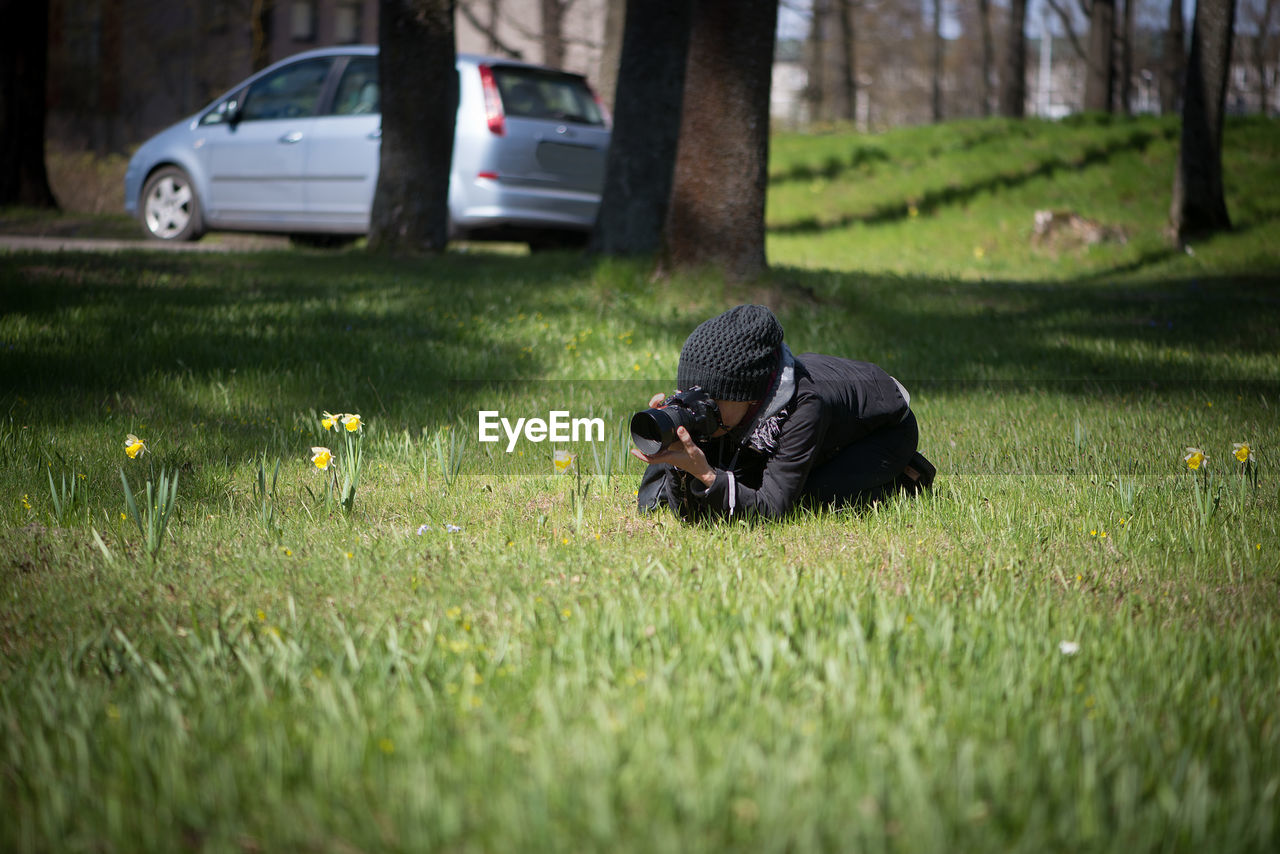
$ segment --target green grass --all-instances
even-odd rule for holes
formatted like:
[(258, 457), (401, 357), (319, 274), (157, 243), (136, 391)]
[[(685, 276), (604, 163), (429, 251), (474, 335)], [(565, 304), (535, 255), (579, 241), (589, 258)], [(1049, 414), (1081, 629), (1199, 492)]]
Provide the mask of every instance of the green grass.
[[(217, 256), (0, 254), (0, 791), (0, 849), (25, 851), (348, 850), (961, 850), (1270, 851), (1280, 843), (1280, 483), (1276, 477), (1280, 244), (1274, 239), (1277, 125), (1250, 121), (1228, 127), (1228, 202), (1240, 229), (1175, 254), (1160, 241), (1175, 144), (1165, 123), (957, 124), (871, 136), (779, 137), (773, 153), (769, 282), (735, 288), (710, 275), (654, 280), (643, 265), (473, 251), (414, 263), (308, 250)], [(925, 452), (941, 469), (931, 495), (771, 524), (696, 527), (633, 513), (639, 463), (626, 457), (619, 424), (653, 392), (669, 386), (683, 337), (703, 318), (746, 299), (773, 305), (793, 346), (879, 361), (912, 389)], [(574, 446), (582, 476), (553, 476), (550, 445), (522, 442), (515, 454), (475, 442), (478, 408), (531, 417), (558, 407), (607, 419), (608, 441)], [(325, 507), (310, 447), (337, 442), (318, 425), (320, 410), (359, 412), (366, 422), (363, 474), (352, 514)], [(120, 468), (138, 495), (148, 477), (179, 472), (177, 510), (155, 561), (126, 510)], [(1070, 208), (1128, 233), (1126, 244), (1038, 247), (1028, 242), (1035, 208)], [(1198, 482), (1180, 461), (1188, 445), (1208, 451), (1212, 483)], [(1232, 442), (1256, 448), (1258, 484), (1240, 478)], [(123, 454), (126, 433), (145, 438), (151, 453), (133, 461)]]

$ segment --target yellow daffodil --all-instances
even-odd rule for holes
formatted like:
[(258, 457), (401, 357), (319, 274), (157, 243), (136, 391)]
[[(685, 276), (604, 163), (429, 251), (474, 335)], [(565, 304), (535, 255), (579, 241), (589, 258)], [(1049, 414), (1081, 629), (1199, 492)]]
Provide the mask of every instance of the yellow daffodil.
[(357, 414), (347, 414), (342, 417), (342, 422), (345, 428), (349, 432), (357, 432), (361, 429), (362, 423), (361, 416)]
[(321, 426), (326, 431), (334, 430), (337, 422), (337, 417), (326, 411), (322, 413)]
[(1184, 460), (1190, 470), (1197, 471), (1203, 467), (1207, 467), (1207, 455), (1200, 449), (1192, 447), (1188, 447)]
[(556, 450), (553, 455), (553, 462), (556, 473), (561, 474), (566, 473), (574, 464), (574, 455), (566, 450)]
[(1248, 443), (1234, 443), (1233, 448), (1233, 454), (1238, 461), (1243, 464), (1255, 461), (1252, 450)]
[(313, 447), (311, 460), (316, 467), (323, 471), (328, 469), (332, 461), (332, 453), (327, 447)]
[(128, 434), (125, 443), (125, 452), (129, 458), (134, 459), (146, 453), (146, 447), (143, 441), (133, 434)]

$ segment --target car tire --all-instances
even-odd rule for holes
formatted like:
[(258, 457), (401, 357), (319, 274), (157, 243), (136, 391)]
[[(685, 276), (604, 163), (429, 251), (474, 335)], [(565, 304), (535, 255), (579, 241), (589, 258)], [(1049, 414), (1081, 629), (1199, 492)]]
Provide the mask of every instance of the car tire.
[(158, 170), (149, 177), (144, 187), (140, 205), (142, 227), (147, 236), (153, 239), (169, 242), (198, 240), (203, 234), (203, 222), (199, 199), (191, 179), (182, 169), (175, 167), (165, 167)]

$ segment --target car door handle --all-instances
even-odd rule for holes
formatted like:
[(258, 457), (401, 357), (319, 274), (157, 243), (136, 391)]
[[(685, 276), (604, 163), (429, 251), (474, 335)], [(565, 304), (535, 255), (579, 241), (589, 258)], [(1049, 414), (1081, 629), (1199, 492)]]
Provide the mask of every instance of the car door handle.
[(379, 127), (368, 134), (367, 138), (372, 139), (380, 139), (382, 134), (381, 128)]
[(283, 144), (294, 144), (302, 140), (303, 134), (298, 131), (293, 131), (281, 136), (278, 141)]

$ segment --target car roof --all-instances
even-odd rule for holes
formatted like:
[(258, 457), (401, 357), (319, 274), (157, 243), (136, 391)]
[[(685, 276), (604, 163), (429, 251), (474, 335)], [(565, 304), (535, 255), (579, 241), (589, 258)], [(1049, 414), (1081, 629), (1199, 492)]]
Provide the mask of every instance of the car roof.
[[(380, 50), (377, 44), (349, 44), (310, 49), (290, 55), (274, 63), (265, 71), (285, 63), (302, 59), (353, 55), (376, 56)], [(570, 75), (577, 77), (586, 77), (580, 73), (541, 64), (497, 56), (460, 52), (456, 54), (458, 61), (471, 65), (486, 64), (521, 67)]]

